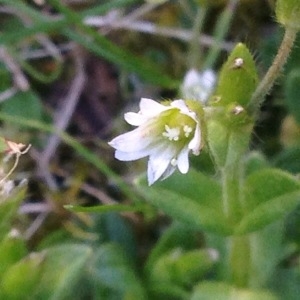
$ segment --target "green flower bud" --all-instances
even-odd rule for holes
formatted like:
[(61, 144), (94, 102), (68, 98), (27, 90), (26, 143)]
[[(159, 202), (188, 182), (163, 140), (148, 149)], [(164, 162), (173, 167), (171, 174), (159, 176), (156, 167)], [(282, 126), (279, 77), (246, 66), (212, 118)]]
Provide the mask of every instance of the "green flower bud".
[(278, 22), (285, 26), (286, 27), (292, 28), (298, 30), (300, 30), (300, 0), (277, 0), (276, 7), (276, 15)]
[(225, 63), (222, 68), (220, 74), (215, 96), (215, 103), (211, 103), (215, 106), (242, 105), (240, 106), (246, 107), (249, 102), (252, 95), (257, 85), (258, 80), (256, 68), (254, 60), (250, 52), (244, 44), (240, 43), (235, 47)]

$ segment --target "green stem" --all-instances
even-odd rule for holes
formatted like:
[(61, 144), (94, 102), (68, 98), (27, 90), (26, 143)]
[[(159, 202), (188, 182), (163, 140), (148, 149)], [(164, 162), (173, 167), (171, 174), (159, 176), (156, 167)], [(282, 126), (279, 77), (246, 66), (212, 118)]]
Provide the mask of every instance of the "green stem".
[[(231, 283), (238, 287), (247, 287), (249, 280), (249, 273), (251, 260), (250, 259), (250, 241), (248, 236), (231, 236), (227, 238), (227, 254), (225, 260), (226, 262), (224, 266), (226, 268), (225, 275), (226, 279)], [(242, 162), (236, 160), (234, 163), (226, 165), (222, 171), (223, 183), (223, 198), (224, 212), (229, 220), (232, 224), (237, 224), (241, 218), (243, 210), (243, 195), (242, 191), (243, 183), (243, 173)]]
[(281, 44), (279, 48), (276, 56), (273, 63), (269, 69), (261, 82), (254, 93), (250, 102), (250, 110), (254, 111), (255, 114), (257, 114), (261, 105), (264, 100), (264, 98), (270, 91), (283, 68), (291, 51), (296, 38), (297, 33), (297, 29), (287, 27)]
[[(228, 141), (228, 146), (227, 150), (226, 161), (221, 170), (222, 178), (222, 185), (223, 189), (222, 193), (223, 197), (223, 205), (224, 213), (227, 218), (234, 226), (240, 222), (244, 212), (244, 201), (243, 196), (244, 176), (243, 157), (248, 148), (250, 136), (250, 128), (245, 127), (240, 130), (236, 130), (231, 131)], [(250, 242), (247, 236), (232, 236), (227, 238), (227, 261), (226, 265), (228, 269), (226, 273), (231, 283), (239, 287), (246, 287), (249, 281), (250, 247)]]
[(233, 165), (225, 166), (222, 170), (222, 175), (223, 197), (223, 210), (225, 215), (230, 221), (230, 222), (235, 224), (238, 220), (240, 215), (241, 208), (240, 197), (240, 168), (238, 164), (234, 163)]
[(233, 236), (229, 237), (229, 241), (230, 253), (229, 261), (231, 270), (230, 278), (233, 284), (238, 287), (243, 288), (247, 287), (249, 283), (249, 276), (251, 260), (251, 255), (250, 240), (248, 236)]
[(223, 195), (223, 204), (224, 214), (232, 224), (236, 224), (240, 220), (243, 209), (243, 195), (242, 191), (243, 183), (244, 178), (243, 157), (248, 148), (250, 137), (250, 128), (244, 127), (241, 130), (237, 129), (231, 130), (229, 134), (225, 164), (221, 168), (222, 181)]

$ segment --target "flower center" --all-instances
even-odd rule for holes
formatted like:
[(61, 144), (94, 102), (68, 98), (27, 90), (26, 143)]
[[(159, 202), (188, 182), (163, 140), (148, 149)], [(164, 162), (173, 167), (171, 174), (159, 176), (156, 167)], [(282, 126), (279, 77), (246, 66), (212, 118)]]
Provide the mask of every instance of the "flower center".
[(179, 127), (171, 128), (167, 125), (165, 125), (165, 132), (162, 133), (163, 136), (168, 138), (170, 141), (175, 140), (173, 141), (178, 141), (179, 139), (180, 133), (180, 129)]
[(196, 121), (192, 118), (186, 114), (182, 113), (176, 108), (161, 113), (156, 123), (157, 129), (159, 128), (160, 133), (162, 137), (167, 139), (169, 141), (177, 144), (177, 147), (182, 147), (192, 139), (195, 132), (196, 125)]
[(171, 141), (178, 141), (184, 139), (189, 139), (191, 136), (194, 130), (195, 129), (191, 126), (186, 124), (179, 125), (181, 126), (171, 127), (171, 125), (165, 124), (165, 130), (162, 134), (163, 136), (167, 138)]

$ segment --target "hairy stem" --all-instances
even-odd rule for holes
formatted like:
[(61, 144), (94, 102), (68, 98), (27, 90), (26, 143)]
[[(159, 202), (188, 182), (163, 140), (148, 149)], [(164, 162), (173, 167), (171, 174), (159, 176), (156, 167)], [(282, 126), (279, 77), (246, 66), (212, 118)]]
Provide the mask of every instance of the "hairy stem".
[(269, 69), (261, 82), (254, 93), (250, 102), (250, 109), (256, 113), (264, 100), (264, 98), (269, 92), (273, 86), (275, 81), (278, 77), (283, 68), (292, 49), (297, 34), (297, 30), (293, 28), (286, 28), (286, 30), (283, 39), (273, 63)]

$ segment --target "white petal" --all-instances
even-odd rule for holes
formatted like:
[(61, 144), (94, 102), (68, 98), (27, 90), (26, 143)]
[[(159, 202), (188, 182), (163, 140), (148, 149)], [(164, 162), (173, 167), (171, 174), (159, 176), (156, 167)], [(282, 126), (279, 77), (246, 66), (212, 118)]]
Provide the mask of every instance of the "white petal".
[(179, 100), (175, 100), (170, 104), (172, 107), (180, 109), (181, 112), (185, 114), (188, 114), (190, 112), (187, 106), (184, 101), (185, 100), (180, 99)]
[(195, 155), (198, 155), (200, 153), (201, 145), (201, 132), (199, 124), (197, 124), (194, 135), (193, 139), (189, 142), (188, 148), (193, 151), (194, 156)]
[(163, 105), (151, 99), (143, 98), (142, 98), (140, 102), (140, 111), (142, 115), (144, 115), (149, 118), (158, 116), (160, 113), (166, 110), (170, 109), (170, 107), (168, 106)]
[(151, 155), (157, 151), (158, 147), (160, 147), (160, 142), (159, 138), (158, 140), (153, 139), (149, 144), (145, 145), (145, 147), (135, 150), (128, 152), (130, 151), (127, 151), (129, 147), (125, 150), (121, 150), (117, 149), (115, 153), (115, 158), (116, 158), (122, 161), (130, 161), (139, 159)]
[(184, 114), (190, 117), (197, 122), (197, 116), (195, 112), (190, 110), (186, 104), (185, 101), (180, 99), (181, 100), (174, 100), (171, 104), (172, 107), (176, 107), (176, 108), (180, 109), (180, 113)]
[(147, 117), (143, 115), (140, 113), (129, 112), (125, 114), (124, 113), (124, 118), (126, 121), (128, 123), (134, 126), (139, 126), (143, 124), (149, 120), (149, 117)]
[(162, 148), (161, 150), (162, 147), (158, 147), (156, 148), (154, 153), (151, 154), (149, 158), (147, 176), (148, 174), (148, 181), (149, 185), (153, 184), (156, 181), (161, 177), (168, 167), (172, 158), (174, 158), (176, 151), (171, 145), (167, 146), (167, 145)]
[(134, 152), (142, 150), (148, 147), (155, 139), (155, 137), (145, 137), (144, 132), (144, 128), (139, 127), (131, 131), (118, 136), (108, 143), (111, 146), (116, 149), (121, 151), (122, 152)]
[(182, 174), (186, 174), (188, 172), (189, 166), (189, 159), (188, 157), (189, 151), (188, 147), (185, 147), (180, 153), (177, 159), (177, 166), (179, 170)]
[(216, 76), (215, 72), (210, 69), (208, 69), (203, 72), (201, 76), (203, 78), (201, 78), (203, 82), (203, 87), (207, 89), (206, 90), (211, 92), (215, 84), (216, 80)]
[(185, 89), (189, 89), (196, 85), (199, 85), (200, 81), (201, 83), (202, 76), (201, 78), (201, 73), (199, 72), (195, 69), (190, 69), (186, 74), (184, 78), (183, 85), (183, 86)]
[(176, 169), (176, 167), (175, 167), (171, 164), (169, 164), (167, 168), (160, 178), (160, 180), (164, 180), (165, 179), (172, 175)]
[(152, 150), (146, 149), (142, 150), (133, 152), (125, 152), (118, 150), (116, 150), (115, 154), (115, 158), (121, 161), (131, 161), (135, 160), (148, 156), (151, 151)]

